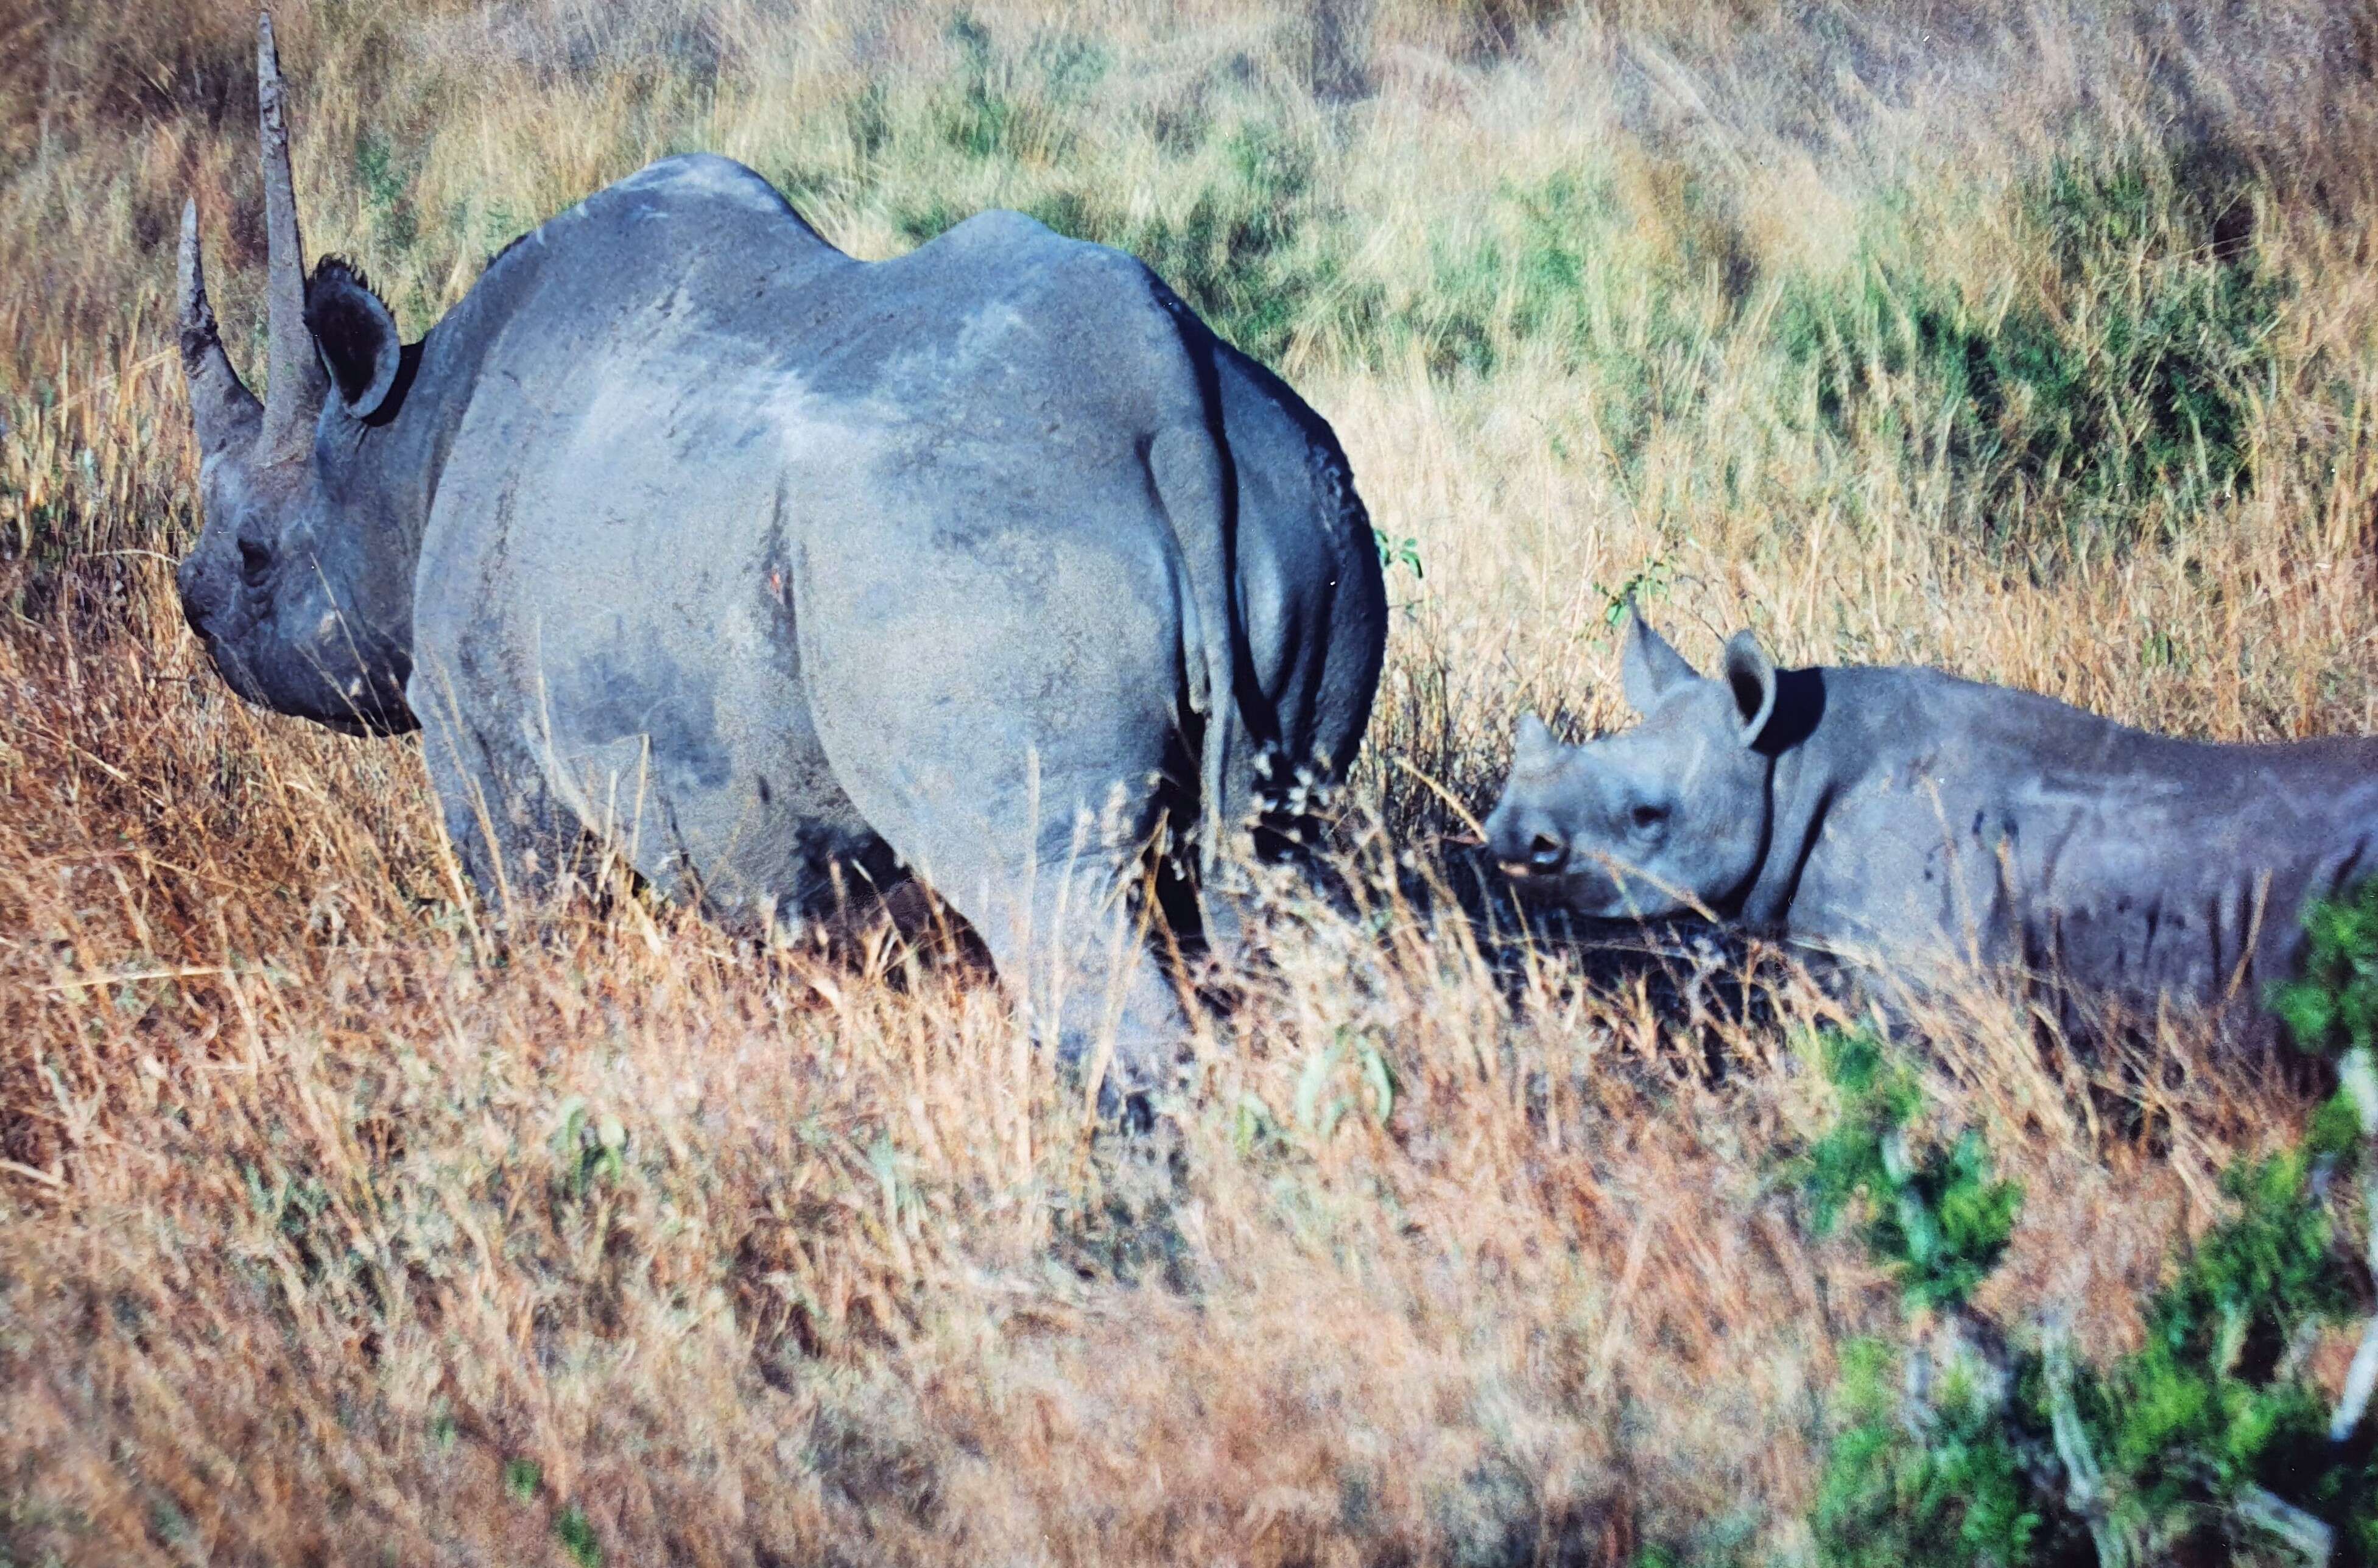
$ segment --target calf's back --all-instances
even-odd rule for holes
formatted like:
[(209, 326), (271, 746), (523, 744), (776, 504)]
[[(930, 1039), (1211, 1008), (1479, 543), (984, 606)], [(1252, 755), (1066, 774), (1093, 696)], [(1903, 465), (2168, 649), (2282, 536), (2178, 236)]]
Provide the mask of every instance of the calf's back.
[(2292, 973), (2302, 949), (2302, 911), (2378, 868), (2378, 740), (2351, 738), (2249, 746), (2190, 741), (2133, 729), (2048, 699), (1916, 668), (1812, 670), (1820, 714), (1803, 741), (1777, 757), (1771, 848), (1744, 912), (1799, 937), (1903, 964), (1926, 959), (2028, 966), (2092, 990), (2132, 997), (2258, 1003), (2265, 984)]

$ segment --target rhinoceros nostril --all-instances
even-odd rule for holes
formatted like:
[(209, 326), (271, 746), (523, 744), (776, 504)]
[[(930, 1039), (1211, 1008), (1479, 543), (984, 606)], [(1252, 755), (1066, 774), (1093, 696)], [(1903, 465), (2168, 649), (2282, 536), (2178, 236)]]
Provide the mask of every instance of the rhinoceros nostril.
[(177, 595), (186, 621), (194, 632), (205, 635), (208, 610), (204, 601), (203, 575), (197, 565), (195, 557), (186, 557), (178, 566), (175, 574)]
[(260, 584), (270, 567), (271, 557), (268, 546), (244, 539), (237, 542), (243, 577), (251, 586)]

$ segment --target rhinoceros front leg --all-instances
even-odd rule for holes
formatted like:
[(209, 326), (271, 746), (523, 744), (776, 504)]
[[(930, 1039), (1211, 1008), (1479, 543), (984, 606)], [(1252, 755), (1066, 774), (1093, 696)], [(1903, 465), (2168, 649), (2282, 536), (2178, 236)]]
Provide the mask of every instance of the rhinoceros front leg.
[(507, 748), (447, 693), (425, 691), (412, 698), (421, 720), (425, 760), (450, 844), (479, 897), (507, 919), (550, 899), (558, 882), (568, 839), (540, 769), (517, 748)]

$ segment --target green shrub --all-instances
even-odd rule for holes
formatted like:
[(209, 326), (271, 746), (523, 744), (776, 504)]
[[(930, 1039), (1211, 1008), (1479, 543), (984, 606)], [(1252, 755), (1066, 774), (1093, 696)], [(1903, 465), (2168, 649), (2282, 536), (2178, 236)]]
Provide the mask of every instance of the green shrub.
[(2012, 1424), (1990, 1389), (1988, 1370), (1968, 1362), (1952, 1368), (1922, 1413), (1922, 1428), (1911, 1430), (1902, 1395), (1903, 1356), (1882, 1341), (1867, 1339), (1846, 1346), (1836, 1406), (1846, 1424), (1834, 1442), (1811, 1519), (1823, 1561), (1845, 1568), (1900, 1568), (1912, 1563), (2007, 1564), (2031, 1562), (2044, 1524)]
[(1860, 1232), (1873, 1256), (1892, 1269), (1910, 1307), (1960, 1307), (1996, 1266), (2011, 1239), (2023, 1195), (2016, 1182), (1993, 1179), (1987, 1148), (1978, 1132), (1968, 1130), (1945, 1149), (1928, 1150), (1919, 1158), (1909, 1152), (1907, 1131), (1922, 1105), (1921, 1089), (1910, 1070), (1892, 1059), (1873, 1035), (1828, 1033), (1820, 1038), (1825, 1072), (1840, 1096), (1841, 1108), (1833, 1130), (1808, 1151), (1799, 1169), (1819, 1231), (1829, 1231), (1848, 1210), (1863, 1203), (1868, 1212)]
[(2161, 490), (2190, 508), (2248, 475), (2247, 427), (2254, 385), (2266, 371), (2279, 292), (2243, 237), (2224, 238), (2224, 227), (2242, 208), (2235, 186), (2220, 179), (2192, 185), (2185, 177), (2198, 159), (2153, 167), (2135, 158), (2059, 161), (2026, 196), (2033, 221), (2046, 234), (2068, 294), (2088, 305), (2061, 333), (2033, 329), (2010, 365), (2018, 373), (2037, 365), (2036, 385), (2062, 395), (2033, 434), (2030, 456), (2065, 458), (2084, 494), (2136, 503)]
[(1315, 329), (1318, 304), (1340, 285), (1336, 245), (1317, 242), (1317, 232), (1343, 221), (1314, 194), (1314, 158), (1307, 148), (1261, 120), (1250, 119), (1220, 129), (1204, 162), (1207, 176), (1184, 206), (1135, 212), (1094, 181), (1063, 188), (1030, 203), (1029, 212), (1059, 232), (1112, 245), (1140, 257), (1225, 339), (1259, 360), (1276, 364), (1300, 332)]
[(2301, 977), (2274, 987), (2269, 1002), (2300, 1047), (2313, 1054), (2339, 1058), (2353, 1050), (2370, 1051), (2378, 1041), (2378, 880), (2372, 880), (2343, 898), (2317, 903), (2305, 917), (2307, 950)]
[(1390, 335), (1417, 341), (1433, 368), (1492, 374), (1505, 344), (1549, 341), (1572, 368), (1596, 357), (1594, 296), (1604, 291), (1596, 271), (1608, 264), (1603, 253), (1623, 233), (1627, 218), (1606, 185), (1575, 171), (1561, 171), (1531, 184), (1503, 181), (1487, 202), (1474, 231), (1433, 236), (1426, 281), (1393, 314)]
[(938, 136), (950, 147), (975, 159), (1043, 162), (1063, 155), (1075, 140), (1074, 114), (1110, 66), (1105, 48), (1070, 33), (1043, 37), (1013, 64), (1000, 54), (984, 26), (963, 11), (949, 25), (948, 35), (962, 61), (955, 80), (931, 105), (931, 118)]
[[(1869, 1034), (1823, 1037), (1821, 1064), (1840, 1101), (1834, 1122), (1791, 1167), (1820, 1230), (1859, 1207), (1869, 1253), (1894, 1272), (1914, 1318), (1905, 1346), (1863, 1341), (1847, 1358), (1834, 1401), (1838, 1427), (1810, 1521), (1821, 1561), (1841, 1565), (2199, 1562), (2273, 1559), (2378, 1562), (2378, 1462), (2368, 1420), (2339, 1419), (2306, 1371), (2319, 1336), (2367, 1311), (2371, 1281), (2351, 1247), (2340, 1207), (2378, 1120), (2364, 1116), (2349, 1087), (2319, 1112), (2296, 1147), (2232, 1165), (2221, 1178), (2232, 1212), (2182, 1253), (2146, 1307), (2144, 1344), (2103, 1368), (2074, 1364), (2060, 1330), (2037, 1320), (2007, 1338), (1973, 1314), (1969, 1299), (2005, 1251), (2021, 1199), (2012, 1184), (1992, 1180), (1987, 1147), (1976, 1130), (1917, 1157), (1907, 1140), (1924, 1107), (1920, 1082)], [(2378, 903), (2368, 891), (2310, 915), (2312, 956), (2305, 979), (2276, 993), (2301, 1041), (2366, 1053), (2378, 967)]]
[[(1096, 43), (1060, 28), (1010, 39), (963, 13), (949, 27), (948, 69), (940, 78), (871, 89), (846, 106), (848, 162), (768, 169), (801, 202), (872, 209), (913, 244), (990, 205), (1018, 208), (1059, 231), (1140, 256), (1221, 335), (1257, 358), (1489, 380), (1522, 357), (1568, 375), (1592, 446), (1632, 483), (1708, 489), (1732, 502), (1760, 473), (1803, 496), (1840, 493), (1843, 458), (1933, 491), (1981, 537), (2015, 549), (2133, 543), (2147, 525), (2176, 528), (2252, 483), (2254, 401), (2270, 379), (2281, 292), (2251, 241), (2243, 181), (2189, 157), (2075, 151), (2006, 192), (1964, 191), (2030, 238), (2036, 263), (1983, 287), (1943, 276), (1916, 183), (1885, 190), (1857, 214), (1862, 258), (1843, 273), (1760, 255), (1734, 219), (1742, 194), (1725, 175), (1678, 161), (1632, 171), (1591, 151), (1510, 174), (1407, 215), (1380, 210), (1346, 167), (1342, 126), (1284, 107), (1274, 82), (1227, 59), (1158, 89)], [(1712, 416), (1715, 389), (1740, 437), (1686, 469), (1644, 467), (1658, 435)]]
[[(1277, 364), (1299, 334), (1326, 324), (1325, 300), (1339, 313), (1360, 317), (1361, 302), (1346, 299), (1334, 230), (1346, 221), (1315, 189), (1314, 150), (1250, 104), (1207, 117), (1163, 140), (1167, 174), (1151, 203), (1093, 159), (1075, 157), (1075, 103), (1107, 68), (1102, 55), (1086, 46), (1043, 42), (1018, 62), (1003, 62), (979, 27), (958, 30), (965, 66), (929, 110), (938, 138), (970, 160), (1012, 166), (1025, 187), (1003, 198), (1062, 233), (1125, 250), (1144, 260), (1221, 336), (1260, 360)], [(977, 209), (972, 201), (928, 187), (925, 194), (897, 194), (888, 204), (894, 228), (913, 244), (929, 240)], [(880, 147), (896, 129), (871, 130)], [(1010, 89), (1012, 77), (1032, 84)]]
[(2273, 1498), (2332, 1526), (2351, 1527), (2369, 1495), (2378, 1478), (2367, 1462), (2330, 1449), (2326, 1403), (2304, 1377), (2300, 1359), (2318, 1333), (2350, 1317), (2354, 1293), (2348, 1260), (2337, 1248), (2337, 1227), (2313, 1177), (2314, 1157), (2300, 1149), (2232, 1166), (2222, 1185), (2238, 1210), (2185, 1254), (2172, 1280), (2149, 1302), (2146, 1343), (2095, 1378), (2082, 1406), (2094, 1451), (2105, 1463), (2111, 1513), (2155, 1553), (2209, 1550), (2240, 1533), (2243, 1517)]

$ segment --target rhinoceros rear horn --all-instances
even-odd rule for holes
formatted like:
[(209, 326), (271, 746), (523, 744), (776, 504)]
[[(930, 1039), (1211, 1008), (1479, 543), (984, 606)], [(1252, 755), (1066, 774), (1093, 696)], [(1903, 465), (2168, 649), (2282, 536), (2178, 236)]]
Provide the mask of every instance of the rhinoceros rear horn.
[(354, 418), (367, 419), (381, 409), (396, 381), (402, 363), (401, 339), (393, 317), (359, 271), (339, 257), (329, 257), (318, 266), (306, 289), (305, 321), (337, 394)]
[(1776, 700), (1776, 672), (1772, 663), (1750, 630), (1736, 631), (1724, 649), (1723, 675), (1733, 695), (1741, 722), (1741, 736), (1744, 746), (1757, 746), (1772, 714)]
[(262, 437), (268, 459), (301, 455), (311, 447), (311, 429), (327, 389), (324, 372), (305, 326), (305, 286), (303, 251), (292, 177), (284, 87), (280, 74), (270, 15), (264, 12), (258, 20), (258, 112), (260, 160), (265, 190), (268, 261), (267, 304), (270, 365)]
[(206, 292), (195, 198), (185, 203), (179, 253), (179, 337), (195, 430), (202, 456), (213, 456), (254, 437), (261, 411), (228, 360)]

